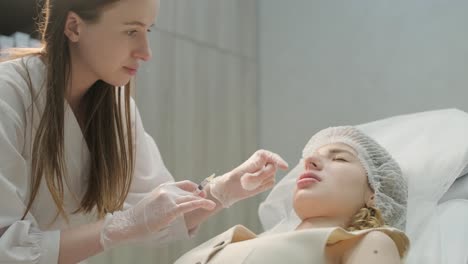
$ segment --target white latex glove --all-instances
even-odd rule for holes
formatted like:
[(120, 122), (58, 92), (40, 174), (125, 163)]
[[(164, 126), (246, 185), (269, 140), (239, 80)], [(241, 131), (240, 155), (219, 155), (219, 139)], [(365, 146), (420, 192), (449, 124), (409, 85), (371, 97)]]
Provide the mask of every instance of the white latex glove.
[(197, 184), (189, 181), (183, 181), (179, 182), (162, 184), (156, 188), (149, 194), (134, 206), (124, 211), (119, 211), (106, 215), (105, 221), (101, 231), (101, 236), (100, 240), (101, 244), (105, 250), (119, 244), (142, 241), (149, 239), (167, 226), (179, 216), (199, 208), (210, 210), (214, 209), (216, 205), (213, 201), (204, 198), (206, 193), (198, 191)]
[(288, 168), (288, 164), (278, 155), (269, 151), (263, 150), (258, 150), (246, 161), (232, 171), (221, 176), (214, 178), (210, 185), (210, 191), (213, 197), (217, 199), (224, 207), (228, 207), (238, 201), (255, 195), (272, 188), (275, 182), (275, 174), (278, 168), (285, 170)]

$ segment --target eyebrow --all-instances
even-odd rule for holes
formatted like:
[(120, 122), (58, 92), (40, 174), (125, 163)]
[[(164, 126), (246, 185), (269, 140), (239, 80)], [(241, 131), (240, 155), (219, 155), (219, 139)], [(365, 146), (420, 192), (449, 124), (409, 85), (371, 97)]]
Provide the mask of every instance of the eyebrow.
[(327, 152), (330, 154), (346, 153), (349, 154), (353, 156), (357, 156), (355, 154), (347, 150), (343, 149), (332, 149)]
[[(129, 22), (125, 22), (124, 25), (135, 25), (143, 27), (147, 27), (148, 26), (144, 23), (139, 21), (131, 21)], [(154, 25), (154, 23), (149, 26), (151, 27), (155, 26)]]

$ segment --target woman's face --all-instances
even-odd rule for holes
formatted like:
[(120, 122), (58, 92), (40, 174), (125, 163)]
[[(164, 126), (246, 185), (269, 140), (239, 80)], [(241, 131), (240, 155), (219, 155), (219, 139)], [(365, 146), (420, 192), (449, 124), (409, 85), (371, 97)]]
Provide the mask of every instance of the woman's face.
[(315, 217), (337, 217), (345, 219), (349, 219), (373, 197), (373, 193), (368, 184), (367, 177), (365, 170), (358, 159), (356, 151), (348, 145), (340, 143), (334, 143), (319, 148), (315, 153), (311, 153), (306, 157), (304, 157), (303, 172), (298, 178), (294, 196), (293, 206), (297, 214), (302, 220)]
[(88, 73), (98, 80), (102, 80), (113, 85), (118, 86), (125, 85), (135, 74), (142, 61), (148, 61), (151, 57), (151, 51), (148, 38), (148, 32), (155, 21), (159, 7), (159, 0), (121, 0), (104, 8), (97, 22), (91, 23), (81, 20), (79, 28), (79, 37), (77, 41), (71, 41), (71, 51), (76, 53), (71, 57), (75, 58)]

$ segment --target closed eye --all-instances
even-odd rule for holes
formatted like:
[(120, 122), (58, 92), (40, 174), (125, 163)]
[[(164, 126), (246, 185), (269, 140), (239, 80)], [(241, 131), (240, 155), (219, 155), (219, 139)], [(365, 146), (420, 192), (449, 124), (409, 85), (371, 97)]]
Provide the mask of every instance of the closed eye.
[(348, 162), (345, 158), (339, 157), (335, 157), (334, 156), (333, 161)]

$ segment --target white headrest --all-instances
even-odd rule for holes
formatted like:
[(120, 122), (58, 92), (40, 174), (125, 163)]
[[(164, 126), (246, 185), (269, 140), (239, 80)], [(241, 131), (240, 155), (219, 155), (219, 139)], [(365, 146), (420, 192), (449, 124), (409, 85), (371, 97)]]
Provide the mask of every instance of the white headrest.
[[(408, 182), (408, 210), (406, 230), (409, 236), (416, 235), (425, 222), (427, 217), (436, 206), (439, 200), (468, 164), (468, 113), (455, 109), (448, 109), (397, 116), (357, 126), (361, 130), (373, 138), (389, 151), (399, 164)], [(259, 208), (259, 216), (265, 230), (273, 229), (283, 231), (292, 227), (297, 220), (292, 207), (292, 197), (295, 181), (300, 169), (299, 163), (275, 186), (269, 195)], [(283, 190), (290, 190), (288, 193)]]

